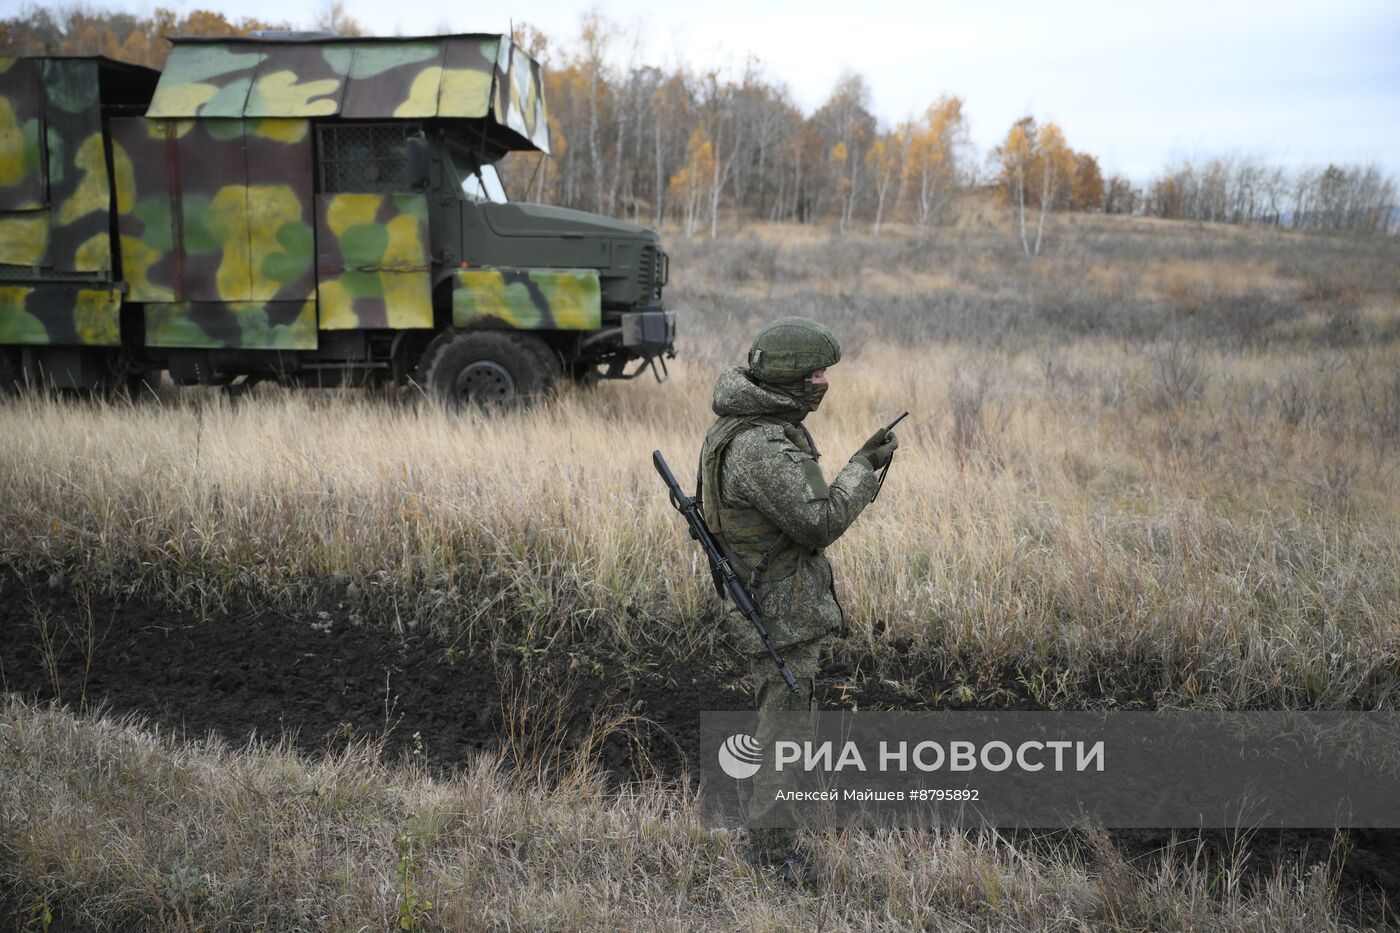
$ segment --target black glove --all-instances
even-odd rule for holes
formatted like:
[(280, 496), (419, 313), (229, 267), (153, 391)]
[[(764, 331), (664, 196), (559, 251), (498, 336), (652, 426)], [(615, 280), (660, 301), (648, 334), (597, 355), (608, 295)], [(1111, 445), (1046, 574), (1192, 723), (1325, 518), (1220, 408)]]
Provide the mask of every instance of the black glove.
[(899, 446), (897, 438), (895, 434), (882, 428), (869, 438), (856, 454), (852, 457), (852, 461), (860, 460), (867, 464), (872, 471), (879, 470), (889, 463), (894, 452)]

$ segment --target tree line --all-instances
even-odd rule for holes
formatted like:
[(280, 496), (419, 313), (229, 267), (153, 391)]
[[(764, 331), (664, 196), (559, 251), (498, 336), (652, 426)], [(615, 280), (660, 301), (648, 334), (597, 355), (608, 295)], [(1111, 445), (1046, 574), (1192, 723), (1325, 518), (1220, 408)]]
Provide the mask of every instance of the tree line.
[(788, 89), (750, 60), (738, 75), (663, 69), (644, 64), (613, 66), (615, 47), (624, 40), (617, 30), (596, 14), (585, 17), (576, 46), (558, 50), (539, 30), (517, 28), (516, 41), (546, 63), (553, 159), (514, 154), (504, 167), (509, 183), (537, 199), (657, 223), (673, 218), (688, 234), (717, 232), (722, 210), (773, 221), (834, 220), (841, 231), (868, 221), (877, 232), (892, 218), (906, 219), (921, 230), (942, 220), (953, 193), (975, 182), (976, 174), (962, 100), (949, 96), (932, 101), (921, 117), (882, 132), (872, 111), (869, 89), (862, 75), (844, 74), (821, 106), (808, 116), (795, 104)]
[(58, 8), (31, 7), (16, 16), (0, 20), (0, 53), (11, 56), (36, 55), (84, 56), (97, 55), (157, 69), (162, 69), (172, 45), (162, 37), (176, 35), (236, 36), (262, 29), (286, 28), (285, 24), (265, 23), (248, 17), (233, 22), (220, 13), (198, 10), (182, 15), (165, 8), (157, 8), (149, 18), (122, 12), (101, 12), (75, 6)]
[(1375, 165), (1328, 165), (1324, 168), (1311, 167), (1293, 171), (1250, 157), (1216, 158), (1195, 161), (1182, 159), (1164, 169), (1140, 197), (1142, 212), (1152, 216), (1321, 230), (1346, 230), (1370, 233), (1394, 233), (1398, 222), (1396, 179), (1387, 176)]
[[(553, 156), (513, 153), (499, 168), (513, 195), (656, 224), (673, 220), (689, 235), (716, 235), (723, 217), (806, 223), (833, 223), (843, 233), (859, 226), (877, 235), (893, 221), (909, 224), (921, 235), (947, 220), (956, 196), (973, 188), (993, 188), (1011, 205), (1024, 252), (1038, 255), (1044, 242), (1046, 216), (1057, 209), (1318, 229), (1395, 233), (1400, 225), (1395, 180), (1373, 166), (1341, 165), (1291, 171), (1250, 158), (1178, 159), (1141, 187), (1119, 174), (1104, 178), (1097, 157), (1071, 148), (1061, 127), (1026, 116), (1009, 127), (1001, 143), (984, 157), (973, 149), (963, 99), (949, 94), (932, 99), (921, 114), (888, 127), (874, 116), (869, 86), (859, 73), (844, 73), (815, 112), (804, 114), (787, 87), (752, 60), (736, 73), (682, 67), (666, 69), (641, 62), (639, 46), (600, 14), (589, 13), (572, 42), (563, 45), (530, 24), (515, 27), (515, 41), (545, 64)], [(99, 54), (159, 69), (169, 51), (166, 35), (245, 35), (254, 30), (293, 27), (199, 10), (182, 15), (160, 7), (149, 17), (72, 8), (31, 8), (0, 22), (0, 50), (7, 54)], [(310, 25), (351, 36), (365, 33), (338, 0), (327, 0)]]
[(869, 87), (858, 72), (842, 75), (815, 113), (804, 114), (785, 87), (751, 61), (736, 75), (615, 63), (628, 38), (597, 14), (588, 15), (573, 46), (561, 47), (532, 27), (517, 28), (516, 41), (547, 63), (554, 159), (514, 155), (504, 174), (535, 199), (658, 223), (670, 217), (688, 233), (716, 234), (722, 209), (747, 218), (795, 222), (834, 221), (840, 232), (864, 224), (877, 236), (892, 219), (908, 223), (921, 233), (946, 220), (955, 195), (972, 188), (994, 187), (1013, 208), (1024, 251), (1037, 255), (1043, 245), (1046, 216), (1056, 209), (1375, 233), (1400, 233), (1396, 182), (1373, 165), (1340, 165), (1292, 170), (1247, 157), (1176, 161), (1140, 187), (1120, 173), (1105, 177), (1096, 156), (1070, 147), (1062, 127), (1027, 116), (1015, 121), (1000, 144), (982, 159), (971, 144), (964, 100), (951, 94), (937, 97), (915, 118), (883, 127), (873, 114)]
[(598, 14), (589, 14), (573, 47), (558, 48), (542, 33), (528, 26), (517, 29), (516, 41), (546, 63), (554, 158), (513, 155), (504, 168), (509, 183), (538, 199), (658, 224), (671, 218), (689, 234), (716, 235), (723, 211), (742, 218), (804, 223), (831, 222), (843, 233), (859, 225), (877, 235), (893, 220), (909, 224), (921, 235), (946, 220), (957, 195), (977, 186), (999, 185), (1011, 196), (1014, 178), (1039, 172), (1037, 186), (1022, 185), (1020, 205), (1030, 204), (1040, 212), (1037, 241), (1043, 238), (1043, 215), (1054, 209), (1100, 210), (1103, 205), (1103, 182), (1096, 158), (1069, 149), (1058, 126), (1035, 129), (1033, 119), (1017, 124), (1031, 133), (1021, 163), (987, 166), (970, 141), (965, 102), (955, 94), (936, 97), (914, 118), (884, 127), (874, 115), (869, 87), (860, 73), (843, 73), (816, 111), (804, 114), (787, 88), (750, 59), (738, 74), (682, 69), (665, 70), (642, 63), (616, 66), (625, 37)]

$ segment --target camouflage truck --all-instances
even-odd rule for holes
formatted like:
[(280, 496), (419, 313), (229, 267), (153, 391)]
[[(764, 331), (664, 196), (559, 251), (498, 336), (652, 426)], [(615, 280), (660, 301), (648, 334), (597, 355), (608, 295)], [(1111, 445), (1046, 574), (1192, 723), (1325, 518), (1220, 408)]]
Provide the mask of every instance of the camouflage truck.
[(249, 38), (177, 38), (163, 73), (99, 58), (0, 58), (0, 389), (30, 384), (90, 390), (167, 372), (176, 384), (239, 385), (262, 379), (317, 386), (414, 381), (448, 404), (512, 399), (538, 391), (557, 379), (631, 378), (649, 369), (660, 380), (673, 350), (674, 314), (662, 308), (669, 263), (653, 231), (599, 215), (506, 200), (493, 165), (510, 151), (550, 152), (541, 66), (503, 35), (464, 35), (388, 39), (342, 38), (318, 34), (262, 34)]

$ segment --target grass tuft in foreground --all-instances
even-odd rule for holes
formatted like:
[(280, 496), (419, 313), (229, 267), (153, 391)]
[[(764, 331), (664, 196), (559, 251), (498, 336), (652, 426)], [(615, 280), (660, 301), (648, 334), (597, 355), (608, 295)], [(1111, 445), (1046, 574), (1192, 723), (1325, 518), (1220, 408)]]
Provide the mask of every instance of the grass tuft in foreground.
[(82, 929), (614, 929), (626, 927), (781, 930), (818, 928), (1046, 929), (1323, 931), (1349, 929), (1339, 918), (1334, 880), (1322, 862), (1259, 877), (1187, 853), (1130, 864), (1099, 835), (1082, 835), (1077, 846), (1027, 855), (992, 834), (834, 833), (811, 842), (826, 883), (816, 892), (796, 892), (747, 866), (738, 836), (702, 826), (690, 792), (650, 783), (612, 792), (585, 766), (562, 780), (510, 777), (494, 757), (482, 757), (449, 780), (434, 780), (413, 766), (387, 764), (373, 745), (357, 745), (333, 757), (308, 761), (277, 745), (184, 744), (148, 731), (137, 719), (86, 719), (9, 700), (0, 710), (0, 905), (38, 927), (48, 918)]

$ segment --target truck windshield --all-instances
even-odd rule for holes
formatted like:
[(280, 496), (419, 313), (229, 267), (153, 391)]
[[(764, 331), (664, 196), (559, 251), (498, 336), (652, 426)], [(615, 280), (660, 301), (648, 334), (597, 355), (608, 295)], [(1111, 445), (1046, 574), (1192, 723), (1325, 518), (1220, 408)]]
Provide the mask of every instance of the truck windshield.
[(464, 196), (470, 200), (478, 202), (508, 203), (508, 197), (493, 164), (479, 164), (477, 155), (468, 148), (449, 140), (446, 150)]
[(494, 166), (489, 164), (480, 167), (473, 173), (466, 176), (462, 184), (463, 193), (470, 199), (479, 202), (508, 203), (508, 198)]

